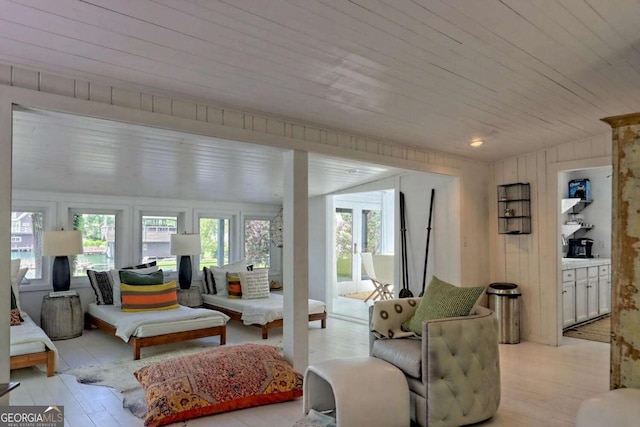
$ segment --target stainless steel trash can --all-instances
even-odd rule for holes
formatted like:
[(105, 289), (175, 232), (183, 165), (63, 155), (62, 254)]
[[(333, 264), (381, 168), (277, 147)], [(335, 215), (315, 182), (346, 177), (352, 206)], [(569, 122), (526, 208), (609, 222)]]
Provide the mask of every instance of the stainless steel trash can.
[(496, 313), (499, 325), (499, 342), (507, 344), (516, 344), (520, 342), (520, 301), (521, 293), (516, 284), (510, 283), (491, 283), (487, 290), (489, 308)]

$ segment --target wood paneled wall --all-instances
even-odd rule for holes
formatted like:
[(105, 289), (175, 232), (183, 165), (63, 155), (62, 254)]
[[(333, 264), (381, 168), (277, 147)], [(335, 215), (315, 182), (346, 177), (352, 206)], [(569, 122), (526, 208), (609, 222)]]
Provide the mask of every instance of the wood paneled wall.
[[(492, 165), (491, 182), (488, 192), (490, 219), (491, 253), (491, 282), (514, 282), (522, 289), (521, 306), (522, 310), (521, 333), (523, 339), (558, 346), (561, 333), (558, 318), (561, 308), (559, 304), (560, 293), (559, 288), (560, 237), (559, 232), (559, 201), (560, 197), (557, 177), (558, 171), (611, 164), (611, 135), (603, 125), (603, 133), (586, 139), (574, 141), (544, 150), (497, 162)], [(532, 234), (519, 236), (497, 234), (497, 185), (516, 182), (531, 183)]]
[(303, 150), (419, 171), (460, 177), (460, 200), (458, 205), (461, 212), (459, 241), (454, 242), (461, 250), (460, 278), (463, 285), (489, 284), (489, 233), (486, 226), (489, 218), (486, 191), (489, 180), (489, 164), (457, 156), (405, 146), (398, 143), (321, 127), (317, 125), (297, 122), (267, 114), (230, 109), (197, 101), (157, 94), (151, 94), (135, 88), (124, 88), (109, 86), (79, 78), (62, 77), (47, 72), (28, 69), (0, 63), (0, 86), (13, 86), (40, 92), (43, 96), (24, 96), (34, 105), (26, 105), (35, 108), (56, 108), (51, 105), (71, 105), (70, 101), (54, 102), (43, 94), (57, 94), (70, 100), (83, 100), (83, 114), (91, 115), (105, 111), (104, 107), (99, 108), (95, 105), (110, 105), (124, 108), (124, 117), (122, 108), (116, 113), (120, 119), (135, 122), (137, 117), (153, 114), (155, 122), (168, 128), (201, 134), (212, 135), (231, 140), (241, 140), (286, 148)]

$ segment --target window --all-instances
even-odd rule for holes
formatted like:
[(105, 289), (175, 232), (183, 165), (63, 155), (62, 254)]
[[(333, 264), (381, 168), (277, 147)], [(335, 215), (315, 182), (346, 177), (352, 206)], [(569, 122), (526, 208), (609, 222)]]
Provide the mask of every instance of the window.
[(203, 217), (199, 219), (199, 229), (201, 240), (201, 252), (199, 266), (202, 267), (222, 266), (229, 263), (230, 222), (229, 219)]
[(382, 232), (381, 223), (381, 210), (368, 210), (362, 209), (362, 245), (363, 251), (378, 254), (380, 253)]
[(162, 269), (166, 272), (177, 271), (176, 256), (171, 255), (171, 235), (177, 233), (178, 220), (177, 216), (158, 216), (142, 215), (142, 262), (146, 262), (157, 261), (158, 267)]
[(84, 254), (82, 254), (72, 257), (72, 269), (74, 277), (86, 275), (87, 270), (107, 271), (115, 268), (116, 238), (116, 215), (113, 213), (86, 213), (74, 212), (72, 218), (73, 224), (73, 228), (82, 232)]
[(271, 244), (270, 231), (271, 219), (246, 219), (244, 222), (244, 241), (245, 246), (244, 251), (247, 264), (252, 265), (256, 268), (266, 268), (270, 267), (270, 252)]
[(42, 232), (44, 228), (44, 211), (33, 211), (29, 212), (12, 212), (11, 221), (11, 259), (21, 259), (21, 268), (28, 267), (29, 269), (26, 275), (27, 279), (41, 279), (43, 267), (42, 262)]

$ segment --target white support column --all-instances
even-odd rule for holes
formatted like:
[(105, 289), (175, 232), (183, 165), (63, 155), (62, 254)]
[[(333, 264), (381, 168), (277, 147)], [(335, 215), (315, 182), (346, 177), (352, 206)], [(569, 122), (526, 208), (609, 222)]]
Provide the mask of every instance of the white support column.
[(308, 276), (308, 176), (308, 153), (300, 151), (289, 151), (283, 154), (283, 286), (284, 300), (283, 333), (284, 357), (300, 372), (304, 372), (309, 363), (308, 332), (308, 297), (309, 293)]
[[(12, 189), (12, 105), (9, 97), (4, 96), (0, 87), (0, 243), (0, 279), (2, 284), (10, 283), (10, 260), (11, 256), (10, 249), (11, 199)], [(9, 340), (10, 330), (8, 313), (10, 308), (10, 295), (9, 286), (0, 286), (0, 304), (4, 304), (4, 308), (0, 310), (0, 363), (0, 383), (8, 383), (10, 378), (10, 365)], [(0, 399), (0, 405), (8, 405), (8, 394)]]

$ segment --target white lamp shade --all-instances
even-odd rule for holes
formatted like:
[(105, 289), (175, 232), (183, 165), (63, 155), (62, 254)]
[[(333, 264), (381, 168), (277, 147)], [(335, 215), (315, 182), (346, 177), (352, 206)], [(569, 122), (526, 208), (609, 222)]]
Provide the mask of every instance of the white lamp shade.
[(201, 243), (199, 234), (191, 233), (185, 233), (181, 234), (175, 234), (171, 235), (171, 255), (196, 255), (201, 253)]
[(83, 253), (82, 232), (78, 230), (62, 230), (60, 231), (43, 231), (43, 255), (48, 256), (65, 256), (79, 254)]

